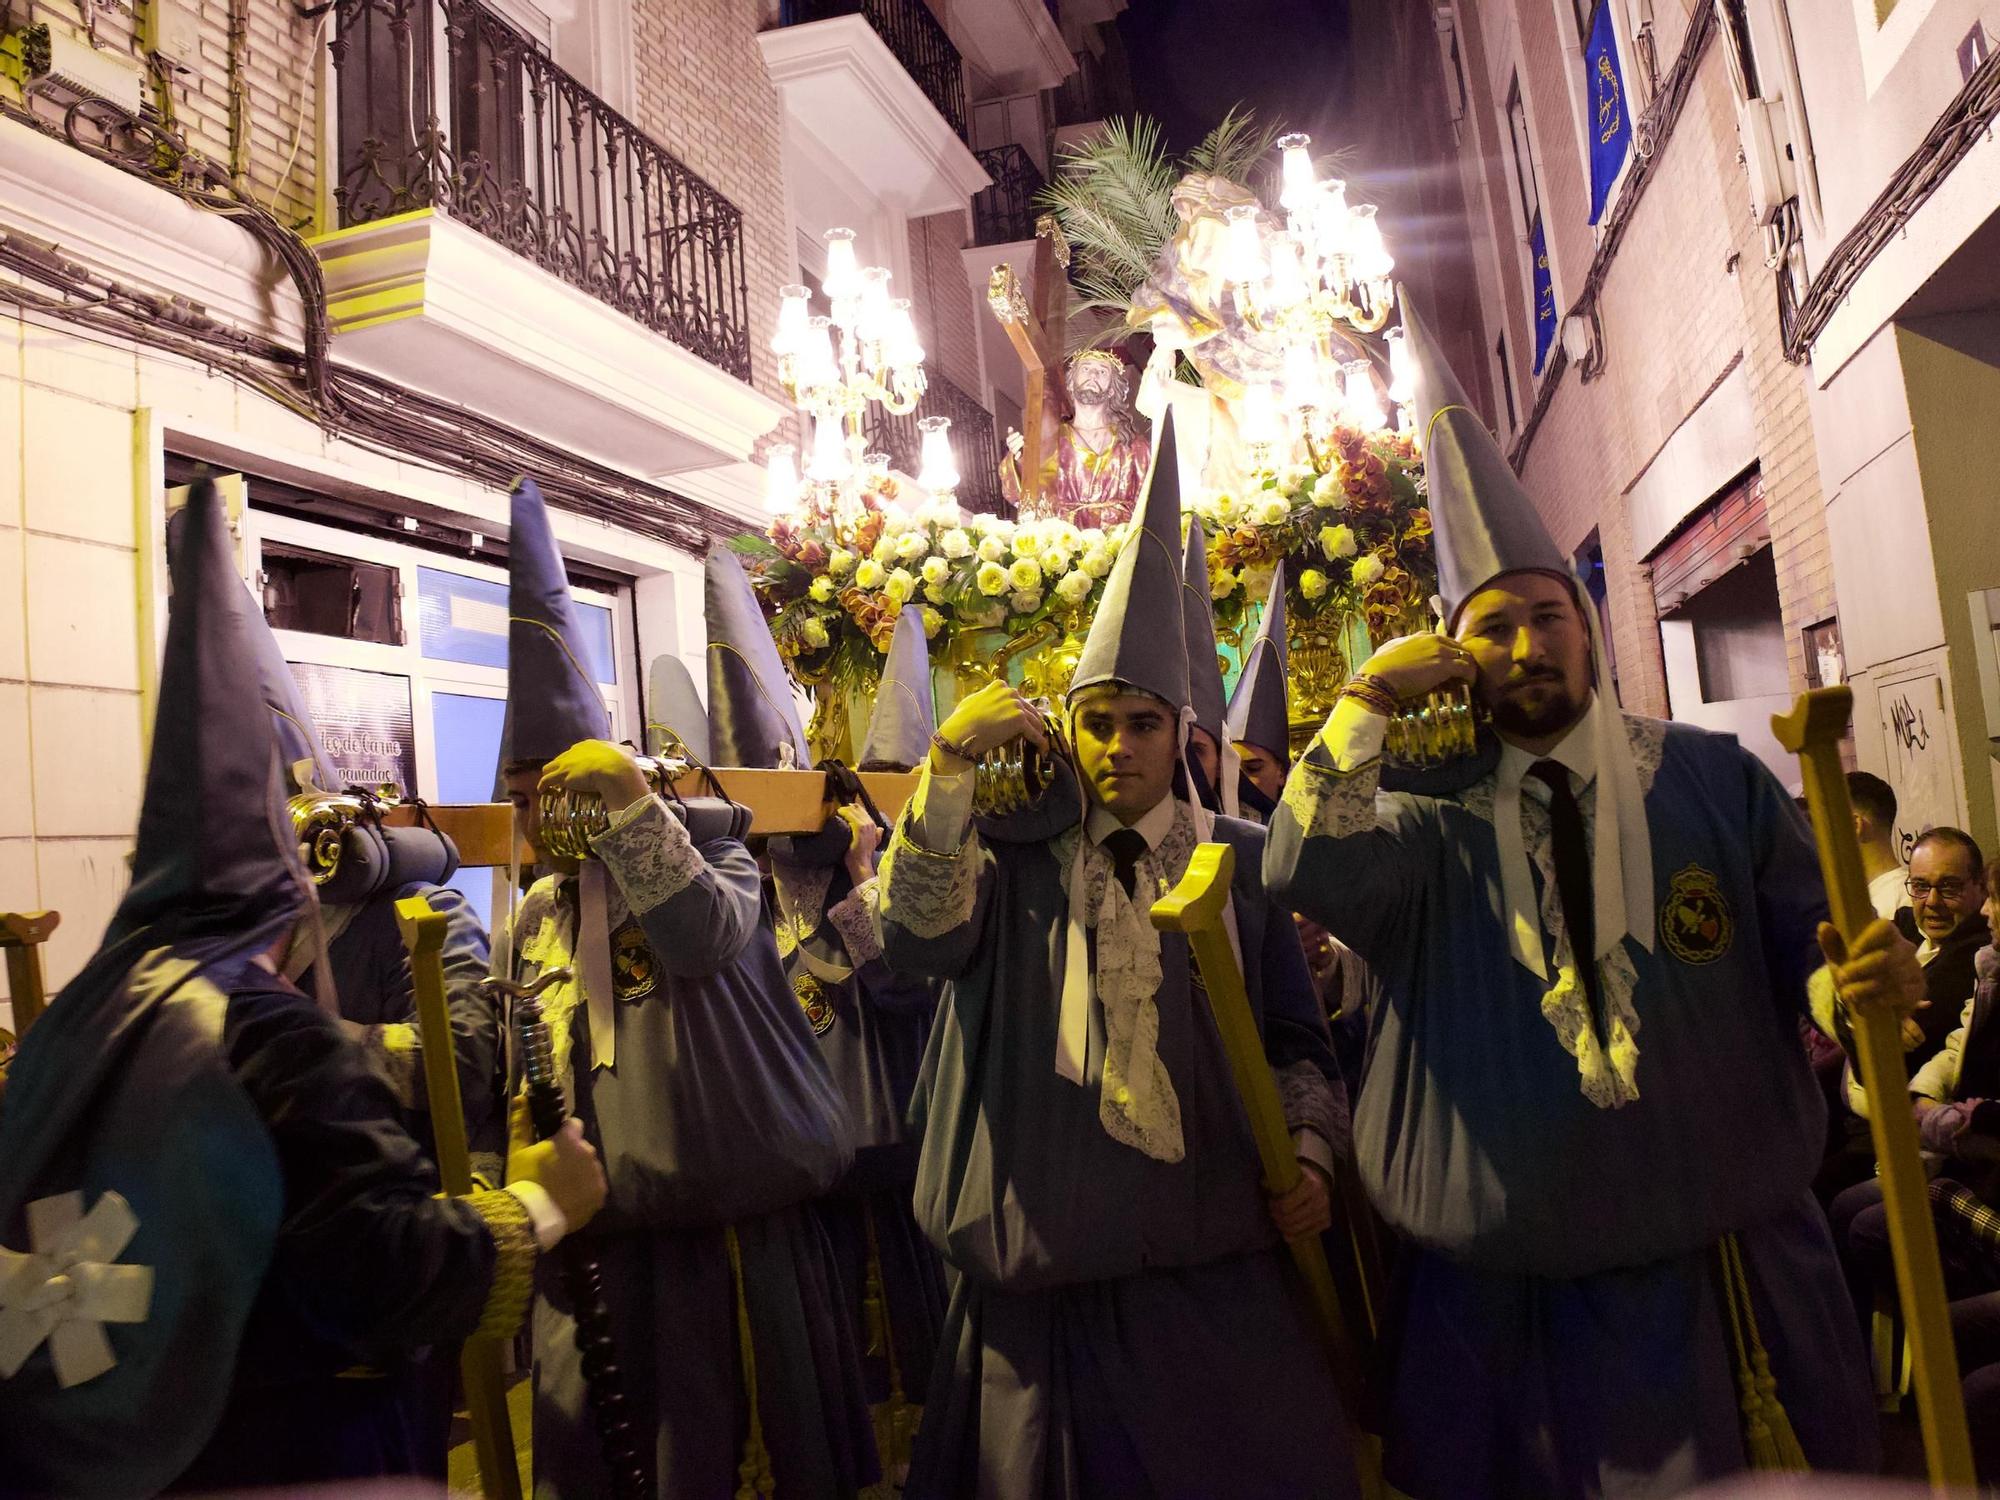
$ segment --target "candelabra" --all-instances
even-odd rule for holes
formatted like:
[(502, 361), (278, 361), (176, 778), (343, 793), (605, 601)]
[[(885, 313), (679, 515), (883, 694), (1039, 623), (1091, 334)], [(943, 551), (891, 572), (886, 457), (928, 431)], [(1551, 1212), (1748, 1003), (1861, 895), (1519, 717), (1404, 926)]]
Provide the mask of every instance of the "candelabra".
[[(1240, 203), (1226, 210), (1222, 279), (1246, 328), (1277, 341), (1282, 377), (1247, 384), (1239, 405), (1238, 430), (1262, 463), (1302, 442), (1317, 462), (1320, 446), (1336, 424), (1373, 432), (1390, 424), (1373, 362), (1365, 357), (1340, 357), (1362, 348), (1359, 336), (1383, 331), (1394, 309), (1393, 264), (1372, 204), (1348, 204), (1344, 181), (1317, 178), (1306, 134), (1281, 136), (1280, 217), (1257, 203)], [(1389, 371), (1387, 397), (1396, 408), (1398, 429), (1409, 429), (1413, 380), (1400, 328), (1384, 335)]]
[[(872, 406), (895, 418), (913, 413), (926, 390), (925, 353), (916, 331), (909, 299), (890, 296), (891, 271), (884, 267), (859, 265), (853, 230), (834, 227), (823, 235), (826, 257), (821, 289), (829, 311), (815, 314), (809, 288), (801, 283), (782, 287), (777, 326), (771, 341), (782, 386), (799, 411), (810, 442), (802, 480), (795, 445), (776, 445), (767, 452), (767, 500), (774, 513), (788, 513), (804, 497), (830, 510), (854, 503), (857, 494), (887, 478), (892, 456), (867, 450), (866, 418)], [(959, 481), (948, 440), (949, 418), (934, 415), (918, 421), (922, 435), (920, 484), (934, 494), (949, 494)]]

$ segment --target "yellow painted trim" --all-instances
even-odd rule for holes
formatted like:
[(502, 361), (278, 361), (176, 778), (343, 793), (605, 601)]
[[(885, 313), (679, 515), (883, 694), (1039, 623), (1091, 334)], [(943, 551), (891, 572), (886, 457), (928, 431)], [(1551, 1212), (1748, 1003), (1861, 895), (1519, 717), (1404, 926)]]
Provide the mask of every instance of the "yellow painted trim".
[(334, 246), (346, 240), (381, 236), (385, 230), (400, 226), (413, 226), (419, 222), (439, 217), (434, 208), (424, 208), (336, 230), (309, 238), (306, 243), (317, 251), (323, 246)]

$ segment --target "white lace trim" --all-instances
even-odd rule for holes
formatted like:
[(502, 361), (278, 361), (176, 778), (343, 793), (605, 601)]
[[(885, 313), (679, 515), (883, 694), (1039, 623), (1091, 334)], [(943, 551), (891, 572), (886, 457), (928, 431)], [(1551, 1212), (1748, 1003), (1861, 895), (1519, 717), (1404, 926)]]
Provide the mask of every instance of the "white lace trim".
[(1302, 759), (1285, 780), (1280, 801), (1299, 827), (1302, 837), (1347, 837), (1374, 827), (1376, 822), (1375, 798), (1379, 784), (1379, 759), (1346, 773), (1325, 769)]
[(878, 896), (878, 879), (872, 878), (851, 891), (826, 911), (826, 917), (837, 933), (850, 960), (857, 968), (881, 956), (882, 951), (873, 916)]
[[(1639, 1019), (1633, 999), (1638, 976), (1627, 945), (1622, 944), (1598, 962), (1598, 977), (1604, 1003), (1607, 1037), (1599, 1038), (1561, 909), (1554, 869), (1549, 815), (1546, 806), (1532, 797), (1521, 798), (1524, 842), (1542, 882), (1538, 918), (1553, 942), (1555, 975), (1539, 1006), (1566, 1051), (1577, 1060), (1581, 1091), (1597, 1108), (1618, 1108), (1640, 1098), (1637, 1077)], [(1662, 721), (1624, 715), (1642, 797), (1649, 792), (1662, 762), (1666, 730)], [(1461, 806), (1490, 825), (1494, 818), (1494, 778), (1489, 775), (1460, 795)], [(1596, 782), (1579, 797), (1587, 840), (1595, 833)]]
[[(539, 973), (558, 968), (571, 968), (572, 978), (549, 987), (539, 998), (550, 1031), (555, 1069), (567, 1097), (574, 1097), (571, 1061), (575, 1013), (584, 999), (581, 979), (574, 961), (573, 905), (557, 900), (558, 878), (546, 876), (536, 882), (522, 902), (516, 924), (523, 937), (516, 948), (520, 962)], [(614, 912), (620, 902), (616, 887), (609, 894)]]
[(686, 889), (708, 867), (678, 818), (669, 812), (662, 798), (652, 794), (624, 810), (605, 832), (591, 840), (592, 851), (605, 864), (633, 913), (650, 912)]
[(832, 867), (803, 865), (773, 861), (773, 880), (778, 907), (776, 935), (780, 956), (787, 957), (820, 925), (833, 875)]
[(909, 837), (907, 813), (896, 825), (883, 852), (878, 874), (880, 909), (886, 917), (920, 940), (938, 939), (970, 920), (976, 905), (979, 843), (976, 834), (969, 834), (956, 853), (947, 855), (930, 851)]

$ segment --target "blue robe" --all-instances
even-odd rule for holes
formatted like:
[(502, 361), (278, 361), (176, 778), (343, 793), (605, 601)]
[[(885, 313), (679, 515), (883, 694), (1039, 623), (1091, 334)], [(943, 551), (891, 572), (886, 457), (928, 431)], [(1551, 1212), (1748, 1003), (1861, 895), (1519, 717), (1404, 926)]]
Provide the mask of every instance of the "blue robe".
[[(1744, 1465), (1733, 1372), (1712, 1278), (1717, 1240), (1739, 1234), (1759, 1325), (1787, 1408), (1810, 1462), (1831, 1469), (1871, 1467), (1876, 1433), (1862, 1358), (1825, 1225), (1809, 1196), (1825, 1121), (1797, 1030), (1826, 904), (1808, 829), (1770, 773), (1729, 737), (1627, 717), (1650, 831), (1659, 930), (1651, 953), (1626, 939), (1638, 1097), (1610, 1109), (1585, 1096), (1580, 1067), (1545, 1009), (1544, 983), (1512, 958), (1504, 925), (1491, 767), (1474, 766), (1444, 795), (1379, 791), (1379, 760), (1342, 774), (1321, 739), (1293, 771), (1270, 831), (1265, 870), (1272, 892), (1360, 952), (1382, 988), (1355, 1118), (1357, 1161), (1382, 1216), (1411, 1239), (1384, 1461), (1388, 1480), (1418, 1500), (1664, 1496)], [(1524, 797), (1530, 849), (1547, 850), (1547, 814)], [(1595, 786), (1579, 799), (1593, 817)]]
[[(830, 1250), (807, 1206), (841, 1179), (853, 1157), (848, 1116), (780, 965), (755, 862), (740, 840), (719, 837), (696, 846), (658, 797), (627, 810), (593, 846), (614, 881), (610, 905), (617, 1047), (612, 1066), (593, 1068), (587, 1011), (576, 982), (553, 987), (544, 1000), (574, 1111), (602, 1156), (611, 1189), (604, 1209), (578, 1237), (599, 1261), (631, 1401), (654, 1435), (649, 1451), (661, 1495), (733, 1495), (749, 1429), (752, 1361), (761, 1429), (781, 1500), (851, 1495), (875, 1476), (874, 1452), (856, 1354), (841, 1312)], [(542, 1275), (536, 1307), (535, 1495), (570, 1500), (606, 1493), (608, 1483), (586, 1399), (568, 1303), (552, 1266)], [(526, 896), (516, 922), (515, 971), (522, 980), (575, 960), (578, 899), (573, 879), (544, 878)], [(739, 1316), (750, 1320), (749, 1348), (739, 1339)]]
[(789, 979), (847, 1106), (856, 1145), (854, 1165), (836, 1189), (814, 1207), (836, 1255), (845, 1307), (859, 1349), (885, 1468), (905, 1461), (915, 1413), (896, 1407), (897, 1398), (920, 1407), (935, 1359), (946, 1299), (942, 1266), (915, 1222), (911, 1207), (919, 1144), (906, 1119), (939, 995), (935, 983), (894, 973), (884, 961), (873, 925), (874, 880), (855, 888), (844, 867), (791, 863), (791, 840), (777, 839), (769, 850), (778, 911), (777, 940)]
[[(1184, 938), (1160, 934), (1159, 1051), (1178, 1097), (1183, 1159), (1167, 1162), (1113, 1139), (1099, 1115), (1106, 1027), (1094, 1005), (1082, 1085), (1054, 1071), (1068, 909), (1066, 878), (1077, 832), (1023, 843), (973, 834), (953, 856), (924, 849), (905, 810), (884, 860), (878, 909), (890, 966), (948, 981), (911, 1115), (924, 1134), (915, 1201), (918, 1221), (957, 1275), (907, 1493), (922, 1500), (1083, 1500), (1087, 1496), (1344, 1498), (1354, 1492), (1347, 1433), (1329, 1372), (1268, 1213), (1255, 1146), (1213, 1021), (1197, 992)], [(1251, 1000), (1296, 1126), (1310, 1123), (1338, 1147), (1340, 1102), (1323, 1024), (1292, 921), (1262, 896), (1261, 829), (1221, 818), (1214, 834), (1238, 852), (1233, 902)]]

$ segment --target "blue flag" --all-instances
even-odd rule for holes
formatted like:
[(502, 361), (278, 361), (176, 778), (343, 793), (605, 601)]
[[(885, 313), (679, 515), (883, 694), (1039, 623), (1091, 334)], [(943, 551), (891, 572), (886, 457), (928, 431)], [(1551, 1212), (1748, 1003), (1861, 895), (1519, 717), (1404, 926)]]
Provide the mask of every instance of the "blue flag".
[(1538, 212), (1531, 229), (1531, 250), (1533, 258), (1532, 284), (1534, 303), (1535, 334), (1533, 371), (1537, 376), (1541, 373), (1558, 328), (1558, 317), (1542, 218)]
[(1630, 149), (1632, 122), (1620, 71), (1609, 4), (1600, 3), (1584, 53), (1587, 97), (1591, 114), (1590, 143), (1592, 202), (1589, 222), (1594, 225), (1600, 220), (1611, 189)]

